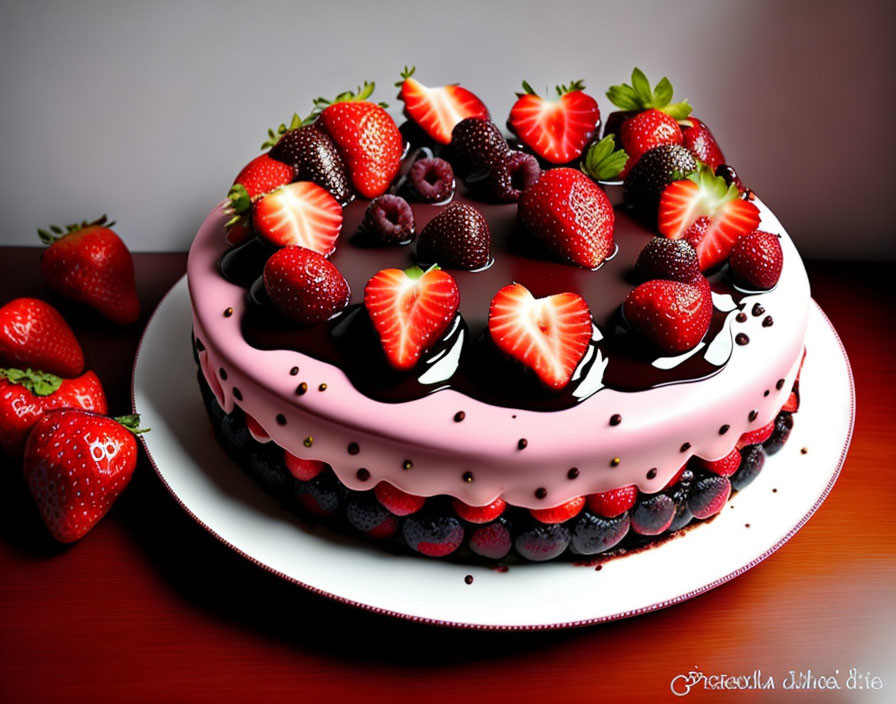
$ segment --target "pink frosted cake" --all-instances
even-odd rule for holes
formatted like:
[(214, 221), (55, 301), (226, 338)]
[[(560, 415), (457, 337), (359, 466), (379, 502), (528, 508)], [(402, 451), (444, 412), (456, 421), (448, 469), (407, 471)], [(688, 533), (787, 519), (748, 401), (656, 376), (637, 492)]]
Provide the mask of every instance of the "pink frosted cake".
[(526, 83), (507, 120), (509, 139), (494, 125), (483, 102), (461, 86), (426, 87), (405, 71), (400, 91), (405, 120), (400, 128), (383, 108), (367, 100), (371, 88), (319, 102), (311, 119), (271, 131), (270, 149), (243, 168), (227, 200), (211, 212), (191, 245), (188, 269), (200, 387), (221, 442), (249, 474), (299, 512), (426, 555), (498, 560), (610, 554), (660, 538), (717, 512), (761, 471), (765, 456), (783, 446), (793, 422), (809, 304), (809, 285), (798, 252), (773, 214), (742, 185), (705, 125), (691, 115), (687, 102), (673, 104), (666, 79), (651, 90), (637, 69), (630, 85), (613, 86), (607, 95), (621, 109), (609, 116), (601, 141), (599, 106), (579, 82), (560, 87), (553, 102), (535, 95)]

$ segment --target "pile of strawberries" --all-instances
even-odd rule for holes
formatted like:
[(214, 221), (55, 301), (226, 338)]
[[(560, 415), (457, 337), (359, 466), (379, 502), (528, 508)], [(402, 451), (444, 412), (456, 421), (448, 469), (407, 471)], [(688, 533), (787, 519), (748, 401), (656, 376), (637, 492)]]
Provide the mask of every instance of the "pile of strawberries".
[[(85, 371), (85, 356), (73, 331), (56, 308), (37, 298), (17, 298), (0, 307), (0, 446), (9, 457), (22, 464), (24, 478), (48, 530), (59, 542), (70, 543), (82, 537), (104, 516), (132, 478), (137, 458), (135, 433), (139, 433), (139, 416), (108, 417), (107, 398), (99, 378), (93, 371)], [(140, 313), (131, 254), (104, 217), (96, 221), (38, 231), (49, 248), (42, 255), (40, 269), (47, 286), (56, 293), (91, 308), (118, 325), (135, 324)]]
[[(602, 187), (605, 181), (623, 179), (628, 208), (655, 229), (660, 243), (648, 245), (637, 273), (642, 281), (621, 304), (629, 329), (662, 354), (682, 354), (699, 344), (709, 328), (713, 307), (708, 276), (726, 265), (733, 284), (752, 291), (775, 287), (783, 264), (778, 237), (758, 230), (760, 214), (705, 123), (692, 116), (688, 101), (672, 103), (673, 89), (666, 77), (653, 87), (637, 67), (629, 83), (611, 87), (606, 96), (620, 109), (610, 114), (600, 139), (601, 112), (581, 80), (557, 87), (553, 99), (539, 96), (526, 81), (506, 120), (514, 138), (506, 139), (477, 95), (458, 85), (427, 87), (406, 67), (397, 85), (407, 121), (399, 128), (381, 104), (371, 102), (372, 82), (330, 100), (316, 99), (311, 115), (269, 131), (268, 150), (245, 166), (230, 191), (228, 238), (234, 244), (254, 235), (281, 249), (270, 259), (262, 277), (269, 297), (286, 317), (302, 324), (320, 323), (343, 310), (350, 299), (349, 285), (327, 258), (335, 251), (342, 227), (342, 206), (356, 196), (371, 200), (361, 232), (375, 246), (415, 246), (416, 268), (380, 270), (365, 286), (364, 303), (390, 365), (401, 372), (413, 369), (453, 323), (461, 294), (449, 269), (477, 271), (492, 262), (488, 223), (473, 205), (449, 204), (417, 235), (408, 199), (432, 203), (452, 194), (456, 176), (476, 198), (485, 202), (516, 202), (520, 230), (558, 260), (586, 269), (597, 269), (616, 251), (614, 210)], [(496, 348), (534, 373), (548, 389), (562, 389), (569, 383), (595, 332), (586, 300), (567, 290), (537, 300), (522, 286), (510, 282), (492, 299), (488, 329)]]

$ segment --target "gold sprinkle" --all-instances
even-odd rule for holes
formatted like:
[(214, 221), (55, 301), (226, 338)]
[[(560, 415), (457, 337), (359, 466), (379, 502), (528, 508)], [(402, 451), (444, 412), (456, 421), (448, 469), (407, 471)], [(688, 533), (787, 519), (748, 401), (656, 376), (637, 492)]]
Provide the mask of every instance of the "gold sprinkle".
[(224, 316), (226, 317), (230, 317), (232, 316), (234, 311), (232, 307), (228, 307), (224, 312)]
[(318, 390), (322, 392), (325, 391), (327, 388), (327, 384), (325, 383), (321, 383), (318, 388), (320, 389)]
[(413, 464), (411, 460), (407, 459), (403, 462), (402, 466), (404, 470), (410, 470), (413, 466)]
[(313, 443), (313, 438), (310, 436), (304, 439), (303, 443), (305, 447), (311, 447)]
[(615, 467), (619, 465), (621, 461), (619, 457), (613, 457), (610, 463), (611, 467)]

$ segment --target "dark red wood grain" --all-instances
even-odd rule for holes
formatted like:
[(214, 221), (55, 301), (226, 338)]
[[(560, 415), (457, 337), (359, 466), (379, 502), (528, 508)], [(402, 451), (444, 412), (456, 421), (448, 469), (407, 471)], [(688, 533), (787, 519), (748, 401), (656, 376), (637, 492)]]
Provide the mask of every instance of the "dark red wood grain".
[[(14, 462), (4, 459), (0, 468), (0, 702), (335, 701), (515, 701), (656, 701), (670, 698), (671, 678), (695, 668), (709, 674), (750, 674), (756, 669), (774, 676), (779, 686), (773, 698), (758, 692), (691, 692), (688, 701), (808, 701), (779, 687), (790, 670), (845, 674), (850, 667), (880, 675), (891, 672), (896, 649), (893, 586), (896, 582), (896, 491), (894, 411), (896, 336), (891, 265), (809, 263), (814, 296), (839, 331), (853, 364), (858, 400), (854, 441), (836, 488), (818, 512), (788, 544), (748, 573), (694, 600), (642, 617), (564, 632), (515, 633), (458, 631), (404, 622), (347, 607), (306, 592), (250, 564), (203, 531), (174, 503), (144, 457), (128, 490), (106, 518), (78, 544), (60, 548), (47, 537)], [(21, 295), (41, 296), (59, 305), (84, 346), (88, 364), (102, 377), (113, 413), (129, 412), (131, 368), (140, 333), (156, 301), (184, 273), (185, 254), (137, 254), (135, 258), (144, 315), (131, 329), (116, 329), (49, 296), (37, 274), (38, 249), (1, 248), (0, 304)], [(843, 692), (810, 694), (812, 701), (887, 701)], [(885, 691), (896, 701), (896, 681), (884, 681)]]

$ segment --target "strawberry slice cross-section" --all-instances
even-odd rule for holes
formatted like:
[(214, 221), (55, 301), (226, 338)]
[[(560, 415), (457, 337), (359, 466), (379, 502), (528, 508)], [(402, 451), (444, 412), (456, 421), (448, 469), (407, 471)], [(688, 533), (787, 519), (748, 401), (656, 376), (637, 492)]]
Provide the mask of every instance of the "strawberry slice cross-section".
[(253, 225), (256, 233), (277, 246), (299, 245), (327, 257), (334, 251), (343, 220), (342, 207), (328, 191), (310, 181), (302, 181), (283, 186), (260, 199), (253, 206)]
[(580, 156), (597, 128), (600, 117), (598, 105), (594, 98), (584, 92), (584, 84), (580, 81), (573, 81), (568, 85), (556, 86), (557, 100), (541, 98), (525, 80), (523, 86), (525, 92), (519, 93), (508, 118), (507, 125), (536, 155), (553, 164), (565, 164)]
[(701, 270), (706, 270), (724, 261), (739, 237), (756, 229), (760, 221), (759, 209), (751, 202), (741, 198), (736, 186), (726, 184), (723, 178), (715, 176), (707, 167), (703, 166), (687, 179), (672, 182), (664, 190), (660, 200), (658, 226), (660, 234), (673, 239), (686, 238), (696, 249)]
[(584, 299), (575, 293), (567, 292), (536, 299), (525, 286), (515, 283), (500, 289), (490, 304), (488, 328), (491, 336), (497, 347), (532, 370), (547, 387), (560, 390), (569, 383), (575, 370), (585, 353), (593, 334), (593, 324), (590, 311)]
[(405, 104), (405, 112), (415, 122), (432, 138), (440, 144), (448, 144), (451, 140), (452, 130), (460, 121), (469, 117), (489, 118), (489, 110), (476, 95), (459, 85), (453, 84), (435, 87), (428, 87), (413, 78), (414, 68), (404, 70), (401, 74), (402, 80), (395, 85), (400, 87), (399, 97)]
[(373, 276), (365, 286), (364, 303), (372, 323), (379, 337), (387, 360), (394, 369), (401, 371), (411, 370), (418, 362), (422, 354), (429, 350), (449, 326), (457, 313), (460, 297), (456, 282), (450, 274), (434, 266), (424, 272), (420, 267), (412, 267), (406, 270), (394, 269), (384, 269)]

